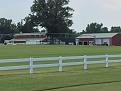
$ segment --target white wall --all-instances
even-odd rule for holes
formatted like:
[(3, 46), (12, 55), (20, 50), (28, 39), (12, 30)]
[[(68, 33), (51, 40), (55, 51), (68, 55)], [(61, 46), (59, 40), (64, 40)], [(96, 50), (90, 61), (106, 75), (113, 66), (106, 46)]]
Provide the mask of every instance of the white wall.
[(106, 42), (109, 46), (110, 44), (110, 39), (103, 39), (103, 44)]
[(40, 44), (40, 42), (38, 41), (34, 41), (30, 40), (32, 41), (26, 41), (26, 44)]
[(106, 43), (109, 45), (110, 45), (110, 38), (105, 38), (101, 39), (95, 39), (95, 43), (100, 45)]
[(102, 44), (101, 41), (103, 39), (95, 39), (95, 44), (99, 44), (100, 46)]

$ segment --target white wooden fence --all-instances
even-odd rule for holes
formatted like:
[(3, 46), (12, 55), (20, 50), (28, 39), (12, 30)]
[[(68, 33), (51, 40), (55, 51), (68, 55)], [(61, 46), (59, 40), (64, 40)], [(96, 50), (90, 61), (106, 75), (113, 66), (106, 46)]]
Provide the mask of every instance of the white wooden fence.
[[(105, 67), (109, 67), (109, 63), (117, 62), (121, 62), (121, 60), (118, 59), (118, 61), (117, 58), (121, 58), (121, 53), (119, 56), (119, 54), (117, 55), (104, 55), (88, 56), (84, 55), (86, 56), (74, 56), (60, 57), (62, 56), (58, 57), (54, 57), (42, 58), (31, 58), (15, 59), (0, 59), (0, 63), (8, 63), (23, 62), (29, 62), (29, 65), (12, 66), (6, 66), (0, 67), (0, 70), (9, 70), (24, 69), (28, 69), (30, 70), (30, 74), (34, 73), (33, 72), (34, 67), (35, 68), (48, 67), (59, 67), (59, 72), (63, 71), (63, 66), (79, 65), (85, 65), (83, 66), (85, 70), (88, 69), (88, 64), (105, 64)], [(34, 64), (34, 62), (41, 61), (56, 61), (54, 60), (58, 61), (58, 63), (52, 64)], [(64, 63), (63, 60), (73, 60), (73, 62), (68, 62)], [(89, 59), (97, 59), (98, 61), (89, 61)], [(108, 58), (115, 58), (116, 60), (111, 60)], [(77, 62), (74, 62), (74, 60), (78, 60), (77, 59), (81, 61)], [(99, 58), (103, 58), (105, 60), (101, 60), (99, 61)]]

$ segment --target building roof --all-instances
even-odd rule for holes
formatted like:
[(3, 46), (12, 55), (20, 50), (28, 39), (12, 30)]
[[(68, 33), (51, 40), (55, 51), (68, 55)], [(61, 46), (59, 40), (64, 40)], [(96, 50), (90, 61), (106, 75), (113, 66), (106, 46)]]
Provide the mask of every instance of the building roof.
[(45, 35), (47, 34), (43, 32), (41, 33), (20, 33), (13, 35), (15, 36), (28, 35)]
[(46, 39), (42, 38), (27, 38), (29, 39), (24, 38), (22, 39), (12, 39), (9, 41), (44, 41)]
[(93, 33), (91, 34), (83, 34), (77, 37), (78, 38), (111, 38), (117, 34), (119, 33)]

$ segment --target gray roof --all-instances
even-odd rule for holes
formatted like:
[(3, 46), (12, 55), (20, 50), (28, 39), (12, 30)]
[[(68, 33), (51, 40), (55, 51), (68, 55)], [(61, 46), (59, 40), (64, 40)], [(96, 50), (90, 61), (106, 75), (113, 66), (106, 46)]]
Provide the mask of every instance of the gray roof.
[(28, 39), (24, 38), (22, 39), (12, 39), (9, 41), (43, 41), (45, 39), (43, 38), (26, 38)]
[(119, 33), (93, 33), (91, 34), (83, 34), (77, 37), (78, 38), (111, 38), (117, 34)]
[(26, 35), (45, 35), (47, 34), (43, 32), (41, 33), (22, 33), (16, 34), (13, 36), (17, 36)]

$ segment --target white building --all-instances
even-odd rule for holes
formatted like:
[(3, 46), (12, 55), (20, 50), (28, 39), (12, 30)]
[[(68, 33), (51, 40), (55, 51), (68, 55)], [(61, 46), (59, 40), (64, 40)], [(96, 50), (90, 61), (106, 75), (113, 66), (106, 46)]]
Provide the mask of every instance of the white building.
[(82, 45), (121, 45), (121, 34), (115, 33), (93, 33), (91, 34), (83, 34), (77, 37), (76, 38), (76, 44), (79, 45), (77, 44)]

